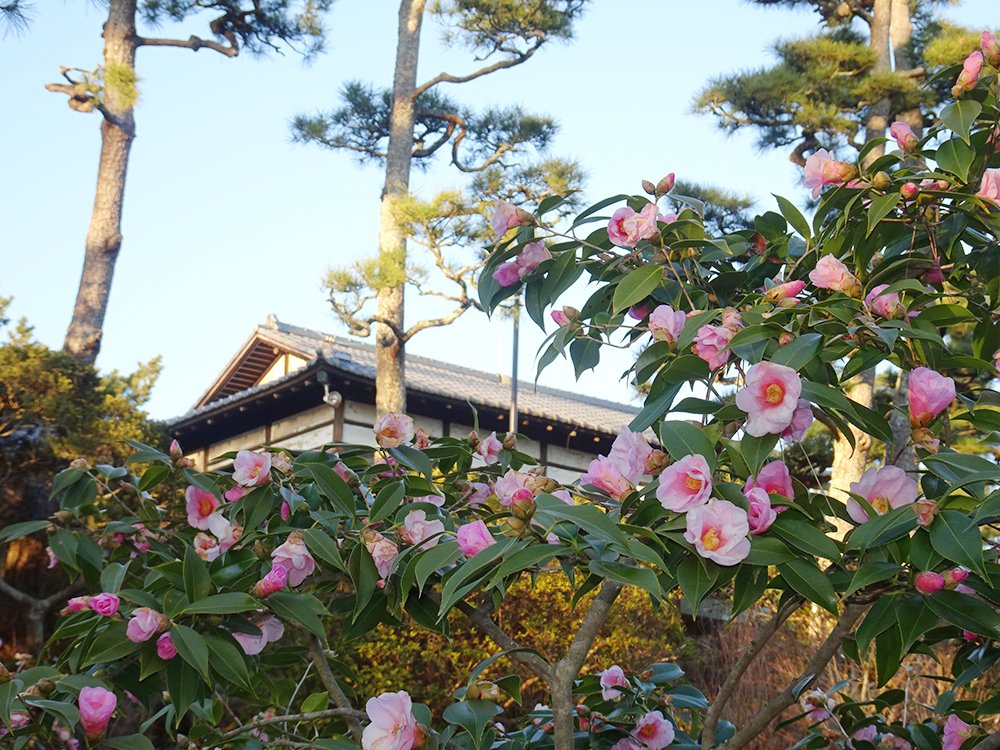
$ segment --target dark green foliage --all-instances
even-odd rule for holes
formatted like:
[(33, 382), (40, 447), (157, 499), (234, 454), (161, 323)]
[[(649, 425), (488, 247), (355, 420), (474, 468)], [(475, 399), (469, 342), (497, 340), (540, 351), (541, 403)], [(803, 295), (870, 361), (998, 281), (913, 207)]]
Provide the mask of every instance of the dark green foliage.
[(8, 32), (21, 33), (26, 29), (29, 22), (32, 9), (32, 5), (25, 0), (4, 0), (0, 5), (0, 28), (5, 36)]
[(205, 13), (211, 15), (210, 29), (217, 39), (226, 41), (234, 47), (244, 49), (253, 55), (279, 50), (282, 42), (308, 56), (322, 51), (323, 32), (320, 15), (331, 7), (333, 0), (305, 0), (301, 3), (291, 0), (210, 0), (140, 0), (139, 12), (144, 20), (154, 26), (166, 20), (180, 21), (194, 15)]

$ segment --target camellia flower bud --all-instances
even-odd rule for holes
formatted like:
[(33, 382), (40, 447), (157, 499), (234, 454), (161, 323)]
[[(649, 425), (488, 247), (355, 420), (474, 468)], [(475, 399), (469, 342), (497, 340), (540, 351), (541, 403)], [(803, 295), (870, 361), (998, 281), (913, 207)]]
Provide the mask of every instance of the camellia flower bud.
[(925, 527), (930, 525), (939, 511), (937, 504), (933, 501), (925, 499), (914, 501), (913, 507), (917, 515), (917, 522), (919, 526)]
[(945, 584), (945, 580), (943, 576), (934, 572), (921, 572), (916, 575), (914, 579), (914, 586), (919, 593), (926, 595), (931, 595), (941, 590)]
[(11, 681), (12, 676), (9, 670), (0, 662), (0, 684), (4, 684)]
[(964, 582), (969, 577), (969, 571), (960, 568), (956, 568), (943, 573), (943, 581), (945, 586), (952, 588)]
[(515, 446), (516, 442), (516, 433), (507, 433), (504, 438), (502, 442), (503, 447), (508, 450), (512, 450)]
[(953, 98), (959, 98), (965, 93), (973, 89), (980, 76), (984, 62), (984, 56), (981, 51), (975, 50), (966, 59), (963, 64), (963, 69), (959, 75), (955, 85), (951, 91)]
[(502, 693), (499, 687), (495, 683), (488, 681), (481, 681), (469, 686), (466, 694), (469, 699), (476, 700), (483, 700), (497, 702), (502, 701)]
[(181, 459), (184, 455), (178, 441), (175, 439), (171, 441), (168, 452), (170, 459), (175, 463)]
[(530, 521), (536, 510), (537, 505), (534, 499), (530, 497), (516, 497), (512, 502), (510, 507), (512, 515), (516, 518), (525, 521)]
[(921, 191), (918, 185), (912, 182), (907, 182), (902, 185), (899, 190), (901, 196), (906, 200), (911, 200)]
[(669, 458), (665, 452), (657, 449), (652, 449), (646, 459), (644, 469), (645, 473), (652, 475), (660, 474), (669, 464)]
[(983, 54), (987, 62), (994, 68), (1000, 68), (1000, 44), (994, 34), (989, 31), (983, 31), (981, 37), (981, 46)]
[(83, 471), (89, 470), (90, 466), (86, 459), (82, 458), (78, 458), (70, 462), (69, 467), (75, 469), (79, 469)]
[(872, 182), (872, 186), (880, 190), (885, 190), (891, 185), (892, 181), (890, 176), (884, 171), (880, 171), (875, 174)]
[(662, 178), (657, 184), (655, 190), (657, 196), (665, 195), (671, 191), (675, 183), (675, 173), (671, 172)]
[(643, 179), (641, 183), (643, 189), (647, 194), (656, 196), (657, 187), (651, 181)]

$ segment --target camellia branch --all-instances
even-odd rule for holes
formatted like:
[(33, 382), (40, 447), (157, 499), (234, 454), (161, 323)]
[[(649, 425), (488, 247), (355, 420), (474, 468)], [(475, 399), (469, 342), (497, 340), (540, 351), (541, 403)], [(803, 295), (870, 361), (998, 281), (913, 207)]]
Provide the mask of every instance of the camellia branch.
[(296, 714), (281, 715), (257, 719), (227, 732), (222, 735), (216, 740), (219, 744), (265, 726), (286, 722), (312, 722), (329, 718), (350, 718), (356, 723), (359, 718), (366, 718), (366, 713), (350, 708), (346, 709), (338, 707), (318, 711)]
[(527, 668), (544, 681), (550, 682), (552, 678), (552, 672), (551, 665), (539, 655), (528, 651), (518, 650), (523, 648), (497, 624), (487, 611), (481, 607), (474, 607), (464, 601), (457, 604), (456, 608), (463, 613), (473, 625), (492, 640), (497, 646), (506, 651), (514, 651), (508, 656)]
[(330, 667), (321, 643), (315, 635), (310, 635), (309, 640), (309, 649), (312, 659), (320, 678), (336, 706), (344, 712), (345, 720), (352, 737), (360, 743), (362, 735), (362, 727), (358, 719), (358, 714), (366, 715), (360, 712), (354, 711), (349, 700), (337, 680)]
[(733, 692), (749, 667), (770, 640), (780, 629), (789, 616), (802, 605), (801, 599), (791, 599), (777, 609), (773, 617), (762, 626), (735, 663), (719, 689), (707, 712), (703, 726), (701, 743), (703, 750), (709, 750), (715, 743), (718, 721)]
[(819, 647), (800, 678), (795, 681), (758, 711), (754, 718), (739, 730), (726, 742), (720, 746), (720, 750), (737, 750), (744, 747), (756, 738), (769, 726), (772, 721), (795, 702), (798, 696), (796, 689), (800, 692), (804, 690), (818, 678), (852, 631), (855, 624), (865, 611), (870, 607), (872, 602), (851, 603), (846, 606), (840, 618), (826, 639)]

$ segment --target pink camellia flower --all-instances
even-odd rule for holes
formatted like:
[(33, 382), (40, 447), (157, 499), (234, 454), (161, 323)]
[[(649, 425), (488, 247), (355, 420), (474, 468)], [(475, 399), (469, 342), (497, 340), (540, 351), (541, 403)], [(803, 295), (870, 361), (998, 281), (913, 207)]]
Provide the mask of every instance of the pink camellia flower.
[(747, 514), (750, 531), (755, 535), (763, 533), (773, 524), (777, 517), (777, 511), (772, 507), (769, 495), (764, 489), (755, 488), (745, 493), (749, 506)]
[(233, 480), (240, 486), (249, 487), (262, 485), (270, 481), (270, 474), (272, 458), (270, 452), (258, 453), (247, 450), (240, 450), (234, 460)]
[(803, 711), (805, 711), (809, 720), (813, 722), (822, 721), (831, 717), (831, 712), (835, 706), (835, 702), (820, 690), (812, 690), (802, 695), (800, 699), (800, 705)]
[(563, 310), (552, 310), (550, 313), (552, 319), (559, 327), (565, 326), (570, 324), (570, 319)]
[(743, 489), (745, 494), (754, 488), (759, 488), (770, 494), (776, 494), (790, 498), (794, 498), (794, 490), (789, 469), (782, 461), (771, 461), (760, 470), (757, 476), (748, 478)]
[(628, 207), (619, 208), (612, 216), (608, 226), (608, 232), (609, 238), (613, 244), (623, 247), (635, 247), (642, 239), (650, 239), (658, 233), (658, 221), (664, 218), (659, 212), (655, 204), (649, 203), (639, 213)]
[[(12, 711), (9, 716), (8, 726), (10, 730), (16, 730), (24, 728), (31, 724), (32, 720), (30, 715), (24, 712), (18, 711)], [(6, 735), (6, 729), (0, 727), (0, 736)]]
[(796, 305), (799, 301), (795, 298), (805, 287), (805, 281), (801, 280), (793, 280), (773, 286), (765, 292), (765, 297), (773, 303), (783, 307), (790, 307)]
[(931, 595), (941, 590), (945, 584), (945, 580), (943, 576), (935, 572), (925, 571), (917, 574), (914, 579), (914, 588), (920, 593), (926, 595)]
[(462, 525), (457, 528), (456, 536), (459, 547), (466, 558), (470, 558), (496, 543), (496, 541), (483, 521), (479, 520)]
[(414, 436), (414, 424), (412, 418), (404, 414), (386, 413), (373, 425), (376, 441), (381, 448), (394, 448), (410, 442)]
[[(919, 492), (918, 484), (900, 468), (895, 466), (885, 466), (880, 468), (873, 467), (866, 470), (858, 482), (851, 482), (849, 489), (851, 493), (863, 497), (879, 516), (891, 510), (914, 502)], [(847, 501), (847, 511), (851, 518), (859, 524), (866, 522), (869, 518), (863, 507), (852, 498)]]
[(988, 30), (984, 30), (981, 35), (981, 47), (985, 60), (992, 66), (996, 68), (1000, 68), (1000, 42), (994, 34)]
[(960, 750), (965, 740), (973, 736), (976, 732), (976, 728), (972, 725), (967, 724), (956, 715), (952, 714), (948, 718), (945, 724), (942, 737), (942, 750)]
[(979, 50), (975, 50), (966, 58), (963, 64), (963, 70), (961, 71), (951, 92), (953, 97), (958, 98), (967, 92), (973, 89), (980, 76), (984, 63), (984, 54)]
[(791, 424), (782, 434), (783, 439), (791, 441), (801, 441), (814, 420), (811, 404), (805, 400), (800, 398), (793, 414)]
[(46, 567), (51, 570), (59, 566), (60, 562), (54, 551), (50, 546), (46, 546), (45, 550), (48, 560)]
[(546, 245), (540, 241), (526, 244), (516, 259), (519, 267), (519, 275), (521, 279), (533, 272), (545, 261), (551, 259), (551, 255)]
[(487, 465), (495, 464), (498, 460), (503, 446), (502, 442), (498, 439), (495, 430), (486, 439), (481, 441), (477, 447), (476, 450)]
[(387, 692), (367, 700), (366, 710), (370, 723), (364, 728), (361, 744), (363, 750), (411, 750), (421, 738), (422, 733), (413, 714), (411, 698), (407, 692), (401, 691), (394, 693)]
[(630, 736), (619, 739), (609, 750), (642, 750), (642, 745)]
[(197, 533), (193, 541), (193, 545), (196, 553), (199, 558), (206, 562), (211, 562), (218, 558), (221, 552), (220, 546), (217, 538), (209, 534), (203, 533)]
[(692, 347), (692, 353), (706, 361), (711, 370), (721, 369), (728, 363), (731, 353), (728, 347), (731, 340), (737, 331), (730, 327), (714, 325), (704, 325), (698, 328)]
[(413, 510), (408, 513), (404, 520), (403, 526), (398, 532), (400, 539), (411, 545), (421, 545), (425, 549), (435, 546), (439, 542), (438, 535), (444, 531), (444, 524), (439, 520), (426, 520), (426, 513), (422, 510)]
[(99, 739), (104, 733), (117, 705), (117, 699), (114, 693), (102, 687), (83, 687), (80, 691), (78, 698), (81, 724), (88, 738), (92, 741)]
[(904, 738), (893, 734), (885, 734), (880, 739), (882, 746), (890, 750), (913, 750), (912, 744)]
[(631, 735), (640, 742), (649, 750), (660, 750), (672, 743), (675, 737), (675, 730), (670, 721), (666, 719), (660, 711), (656, 710), (648, 713), (639, 719)]
[(824, 255), (817, 263), (815, 268), (809, 272), (809, 279), (818, 288), (841, 292), (853, 296), (860, 296), (861, 285), (857, 278), (852, 274), (844, 263), (832, 255)]
[(677, 512), (687, 512), (708, 502), (712, 488), (711, 468), (705, 458), (699, 454), (692, 454), (682, 458), (666, 468), (660, 475), (656, 496), (661, 505), (666, 509)]
[(520, 490), (528, 488), (528, 484), (531, 480), (531, 476), (528, 474), (509, 469), (504, 476), (496, 480), (495, 487), (495, 491), (502, 506), (509, 507), (516, 493)]
[(749, 555), (750, 549), (748, 516), (746, 512), (729, 501), (721, 500), (713, 500), (707, 504), (694, 507), (687, 513), (685, 539), (694, 546), (699, 555), (724, 566), (736, 565)]
[(788, 367), (770, 362), (762, 361), (750, 367), (746, 375), (744, 387), (738, 391), (735, 397), (735, 404), (749, 415), (744, 429), (751, 436), (760, 437), (766, 434), (780, 434), (791, 425), (793, 416), (797, 407), (802, 388), (801, 378), (796, 371)]
[(591, 485), (607, 493), (616, 500), (620, 499), (634, 489), (633, 484), (624, 476), (615, 462), (608, 456), (600, 455), (590, 463), (587, 470), (580, 478), (580, 484)]
[(492, 278), (502, 287), (511, 286), (518, 283), (521, 279), (518, 264), (512, 260), (499, 265), (492, 273)]
[(902, 185), (899, 190), (900, 195), (907, 201), (911, 201), (920, 193), (920, 186), (911, 181), (912, 182), (907, 182)]
[(491, 226), (494, 232), (495, 240), (499, 240), (510, 230), (523, 224), (526, 212), (516, 207), (507, 201), (502, 200), (495, 201), (495, 208), (494, 213), (491, 219)]
[(865, 298), (865, 304), (874, 314), (891, 319), (903, 317), (906, 312), (905, 307), (901, 303), (898, 293), (894, 292), (884, 293), (889, 285), (885, 284), (874, 286)]
[(616, 688), (628, 687), (629, 683), (622, 669), (619, 665), (615, 664), (600, 673), (600, 683), (602, 700), (612, 700), (616, 699), (621, 695), (621, 691)]
[(879, 734), (875, 725), (868, 725), (853, 732), (851, 736), (852, 739), (848, 741), (847, 746), (852, 750), (856, 750), (853, 740), (857, 740), (869, 742), (873, 744), (877, 744), (879, 739)]
[(270, 456), (271, 464), (271, 468), (282, 473), (289, 474), (292, 469), (292, 458), (286, 451), (278, 451)]
[(67, 601), (64, 611), (70, 613), (80, 612), (89, 609), (90, 597), (85, 595), (71, 598)]
[(926, 427), (955, 400), (956, 394), (954, 380), (924, 367), (918, 367), (910, 372), (908, 382), (908, 394), (911, 425)]
[(289, 578), (289, 573), (287, 568), (279, 564), (275, 563), (267, 574), (254, 586), (253, 591), (254, 595), (261, 598), (265, 598), (283, 589), (287, 583)]
[(241, 499), (247, 494), (247, 490), (239, 485), (237, 485), (225, 491), (224, 497), (227, 502), (235, 502)]
[(284, 634), (284, 625), (280, 620), (270, 615), (266, 615), (256, 624), (260, 631), (259, 635), (236, 632), (231, 634), (248, 656), (260, 654), (268, 643), (280, 640)]
[(613, 442), (609, 454), (609, 458), (625, 479), (634, 484), (638, 482), (645, 472), (646, 465), (653, 450), (643, 435), (632, 431), (629, 427), (625, 426)]
[(817, 198), (823, 186), (846, 183), (857, 175), (857, 168), (853, 165), (833, 159), (832, 153), (825, 149), (819, 149), (807, 158), (804, 170), (804, 184), (807, 188), (811, 188), (813, 198)]
[(242, 527), (233, 524), (218, 513), (214, 517), (210, 518), (209, 530), (215, 535), (219, 542), (217, 551), (215, 557), (228, 551), (240, 538), (242, 534)]
[(156, 644), (156, 651), (159, 658), (165, 661), (173, 659), (177, 655), (177, 650), (174, 644), (170, 633), (163, 633), (158, 638)]
[(185, 491), (186, 506), (188, 523), (194, 528), (202, 530), (208, 530), (211, 519), (221, 504), (214, 494), (197, 486), (191, 485)]
[(275, 549), (271, 555), (275, 564), (286, 568), (288, 572), (288, 582), (293, 587), (300, 585), (316, 568), (315, 561), (304, 542), (301, 531), (292, 531), (284, 543)]
[(963, 630), (962, 636), (963, 640), (971, 642), (977, 642), (981, 640), (981, 637), (977, 634), (971, 631), (967, 630)]
[(140, 607), (132, 611), (126, 630), (126, 637), (133, 642), (138, 643), (147, 641), (154, 636), (165, 631), (169, 628), (169, 619), (164, 615), (150, 608)]
[(380, 578), (384, 580), (388, 578), (395, 560), (398, 555), (398, 548), (393, 542), (381, 534), (374, 532), (368, 534), (365, 540), (366, 547), (371, 555)]
[(913, 152), (917, 147), (919, 140), (911, 128), (907, 123), (900, 121), (894, 121), (890, 127), (890, 134), (896, 141), (901, 150), (908, 153)]
[(981, 183), (980, 188), (976, 194), (979, 197), (992, 202), (997, 205), (1000, 205), (1000, 169), (991, 169), (985, 171)]
[(649, 331), (654, 340), (666, 342), (672, 346), (676, 344), (686, 320), (686, 314), (680, 310), (675, 310), (669, 305), (659, 305), (649, 315)]
[(118, 612), (120, 603), (119, 597), (113, 594), (107, 593), (102, 593), (91, 598), (89, 602), (90, 609), (102, 616), (107, 617), (114, 615)]

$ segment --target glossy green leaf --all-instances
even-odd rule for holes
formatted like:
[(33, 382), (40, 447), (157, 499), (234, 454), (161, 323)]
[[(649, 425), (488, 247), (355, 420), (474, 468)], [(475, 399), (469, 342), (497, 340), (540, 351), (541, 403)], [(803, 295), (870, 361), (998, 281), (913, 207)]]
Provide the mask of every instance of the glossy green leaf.
[(618, 313), (646, 299), (663, 281), (663, 267), (654, 263), (640, 267), (632, 271), (621, 280), (616, 287), (612, 300), (612, 312)]

